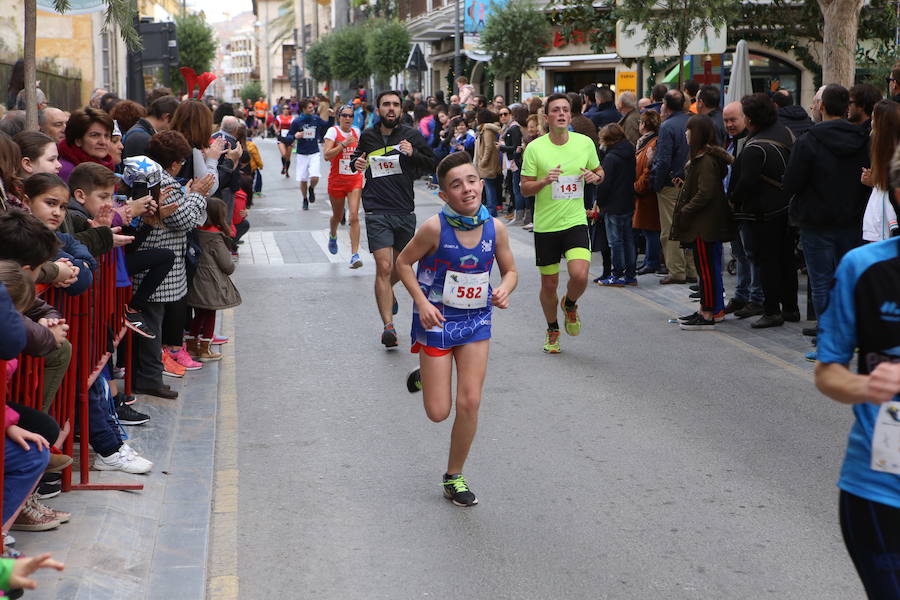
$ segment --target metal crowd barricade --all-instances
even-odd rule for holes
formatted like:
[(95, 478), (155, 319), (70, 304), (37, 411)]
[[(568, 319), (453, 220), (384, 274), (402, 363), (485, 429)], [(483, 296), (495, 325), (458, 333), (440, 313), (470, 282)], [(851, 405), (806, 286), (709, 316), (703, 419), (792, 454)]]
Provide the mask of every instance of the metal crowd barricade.
[[(68, 339), (72, 346), (72, 358), (53, 403), (51, 413), (60, 425), (64, 434), (63, 453), (72, 455), (74, 447), (74, 436), (70, 435), (76, 419), (81, 433), (79, 458), (80, 475), (78, 484), (72, 481), (72, 466), (63, 471), (63, 490), (142, 490), (143, 484), (90, 484), (88, 398), (89, 390), (110, 359), (115, 348), (124, 341), (126, 364), (125, 394), (131, 392), (131, 333), (124, 325), (124, 309), (130, 295), (130, 287), (116, 288), (116, 259), (115, 250), (99, 258), (93, 285), (86, 293), (73, 297), (58, 289), (51, 289), (45, 299), (59, 309), (69, 326)], [(12, 398), (39, 411), (42, 407), (43, 373), (43, 360), (22, 355), (12, 383)]]

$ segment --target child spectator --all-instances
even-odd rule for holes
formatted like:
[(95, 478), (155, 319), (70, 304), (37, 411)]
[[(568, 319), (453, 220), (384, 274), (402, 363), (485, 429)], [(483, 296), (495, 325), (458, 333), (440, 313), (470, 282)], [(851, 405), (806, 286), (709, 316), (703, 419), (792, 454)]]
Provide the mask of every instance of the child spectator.
[(242, 175), (240, 183), (240, 188), (235, 195), (235, 204), (231, 222), (232, 226), (231, 234), (233, 241), (233, 246), (236, 250), (237, 244), (250, 228), (250, 224), (246, 217), (248, 214), (248, 207), (252, 205), (253, 185), (252, 179), (246, 175)]
[(19, 175), (24, 178), (37, 173), (47, 173), (58, 174), (61, 168), (57, 146), (53, 139), (40, 131), (23, 131), (16, 135), (14, 139), (21, 151), (21, 159), (19, 171)]
[[(253, 184), (252, 189), (253, 193), (261, 194), (262, 188), (262, 169), (264, 165), (258, 148), (253, 140), (248, 137), (246, 141), (246, 149), (250, 156), (249, 169)], [(250, 194), (249, 198), (252, 198), (252, 194)]]
[[(44, 391), (42, 408), (46, 412), (50, 407), (71, 359), (71, 345), (67, 340), (68, 325), (57, 310), (42, 300), (36, 298), (25, 311), (22, 320), (26, 330), (26, 345), (23, 351), (27, 355), (44, 357)], [(0, 259), (9, 259), (18, 263), (35, 281), (40, 274), (42, 265), (57, 253), (60, 243), (56, 235), (39, 220), (21, 210), (15, 209), (0, 214)], [(74, 266), (70, 269), (77, 275), (78, 269)]]
[[(184, 297), (187, 293), (187, 278), (185, 264), (188, 232), (206, 221), (206, 197), (215, 181), (212, 175), (192, 180), (183, 188), (175, 179), (183, 163), (191, 154), (192, 148), (182, 134), (171, 130), (154, 134), (148, 147), (148, 157), (159, 164), (162, 169), (159, 214), (160, 226), (153, 228), (139, 249), (166, 248), (174, 252), (174, 265), (149, 299), (143, 314), (147, 327), (163, 333), (155, 340), (139, 339), (134, 358), (134, 384), (135, 392), (171, 399), (177, 398), (178, 393), (162, 383), (163, 367), (168, 372), (184, 373), (184, 369), (174, 357), (191, 359), (184, 348), (183, 332), (186, 320)], [(162, 330), (163, 315), (169, 310), (172, 316), (169, 330)], [(145, 275), (138, 272), (134, 278), (134, 284), (140, 286)], [(169, 347), (163, 353), (161, 344)]]
[[(0, 214), (0, 259), (10, 259), (21, 265), (24, 271), (36, 279), (40, 265), (47, 261), (59, 248), (59, 240), (51, 230), (35, 217), (18, 210)], [(116, 427), (108, 420), (107, 397), (98, 392), (96, 383), (88, 392), (89, 442), (97, 455), (94, 467), (99, 470), (119, 470), (131, 473), (147, 473), (152, 467), (152, 463), (141, 457), (129, 446), (123, 442)], [(23, 321), (32, 334), (24, 352), (41, 356), (63, 345), (69, 327), (56, 311), (41, 300), (35, 300)], [(72, 349), (69, 345), (69, 353), (58, 379), (55, 384), (57, 389), (68, 364)], [(45, 412), (49, 405), (47, 394), (48, 368), (45, 360)], [(48, 464), (45, 456), (41, 470)], [(5, 501), (3, 510), (6, 517), (7, 507)], [(29, 326), (29, 319), (33, 321), (35, 328)], [(98, 378), (97, 382), (105, 383), (104, 378)], [(7, 453), (10, 445), (7, 440)]]
[(28, 178), (23, 187), (23, 200), (33, 215), (46, 225), (50, 230), (55, 232), (61, 243), (61, 248), (54, 259), (67, 258), (79, 269), (77, 281), (65, 289), (69, 295), (79, 295), (88, 290), (93, 281), (93, 273), (97, 265), (87, 248), (72, 236), (58, 231), (65, 217), (69, 193), (69, 189), (65, 182), (56, 175), (41, 172)]
[[(72, 463), (71, 457), (65, 456), (55, 447), (60, 441), (60, 428), (54, 419), (46, 414), (24, 405), (8, 401), (7, 406), (19, 415), (18, 425), (23, 429), (38, 435), (54, 446), (46, 471), (57, 473)], [(0, 281), (10, 293), (16, 311), (22, 311), (31, 306), (35, 298), (34, 283), (18, 264), (10, 260), (0, 260)], [(32, 493), (12, 528), (29, 531), (50, 529), (70, 519), (70, 513), (54, 510), (41, 504), (36, 493)]]
[[(126, 308), (126, 325), (147, 338), (155, 338), (158, 333), (143, 322), (144, 318), (142, 313), (151, 297), (168, 274), (175, 262), (175, 254), (170, 248), (152, 248), (140, 249), (143, 243), (153, 230), (153, 224), (157, 224), (156, 211), (160, 203), (165, 204), (167, 198), (160, 195), (160, 183), (162, 179), (162, 169), (159, 164), (143, 156), (129, 158), (124, 162), (122, 181), (132, 190), (147, 190), (149, 195), (133, 201), (143, 200), (145, 204), (138, 210), (145, 210), (143, 215), (132, 209), (128, 210), (135, 218), (131, 224), (123, 230), (134, 236), (135, 242), (126, 246), (124, 259), (128, 274), (133, 277), (139, 273), (143, 274), (139, 285), (135, 285), (131, 301)], [(171, 206), (161, 214), (168, 215), (175, 207)]]
[(100, 165), (90, 162), (85, 162), (74, 168), (70, 174), (68, 181), (70, 196), (65, 216), (65, 222), (59, 227), (62, 232), (71, 234), (85, 245), (93, 256), (98, 257), (108, 253), (115, 245), (122, 245), (121, 237), (118, 244), (110, 227), (112, 216), (112, 200), (118, 178), (113, 172)]
[(454, 121), (453, 126), (455, 134), (450, 142), (450, 153), (461, 151), (467, 152), (470, 156), (474, 155), (475, 137), (471, 132), (465, 119), (460, 117)]
[(226, 214), (227, 210), (225, 203), (217, 198), (210, 198), (207, 202), (207, 216), (205, 224), (197, 230), (197, 237), (202, 250), (199, 263), (186, 299), (188, 305), (193, 307), (195, 316), (190, 326), (187, 347), (191, 356), (203, 362), (219, 360), (223, 355), (212, 351), (211, 346), (215, 328), (216, 310), (222, 310), (240, 305), (242, 300), (238, 291), (229, 277), (235, 268), (229, 248), (231, 241), (231, 226)]
[(34, 557), (23, 557), (15, 559), (9, 558), (0, 558), (0, 589), (7, 591), (17, 589), (37, 589), (37, 582), (27, 577), (39, 569), (52, 568), (61, 572), (64, 568), (64, 564), (51, 559), (51, 554), (47, 553)]
[(0, 131), (0, 213), (12, 207), (17, 208), (24, 208), (18, 198), (22, 181), (18, 175), (21, 163), (21, 152), (18, 146), (9, 135)]

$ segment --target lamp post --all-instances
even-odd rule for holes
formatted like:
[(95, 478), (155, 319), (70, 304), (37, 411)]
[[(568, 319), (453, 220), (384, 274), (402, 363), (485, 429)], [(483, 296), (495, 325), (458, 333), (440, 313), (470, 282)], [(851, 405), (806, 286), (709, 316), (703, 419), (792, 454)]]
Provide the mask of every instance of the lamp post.
[(455, 79), (462, 75), (461, 44), (461, 33), (460, 20), (461, 16), (460, 5), (461, 0), (455, 0), (454, 36), (454, 69)]

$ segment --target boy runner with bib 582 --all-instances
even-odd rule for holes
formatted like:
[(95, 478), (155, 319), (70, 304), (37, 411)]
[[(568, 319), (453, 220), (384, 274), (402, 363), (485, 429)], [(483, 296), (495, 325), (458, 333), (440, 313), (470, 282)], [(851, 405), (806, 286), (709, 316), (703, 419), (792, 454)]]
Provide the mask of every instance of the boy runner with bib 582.
[[(440, 197), (446, 202), (441, 213), (428, 219), (397, 258), (396, 268), (399, 276), (415, 302), (412, 324), (413, 352), (419, 354), (420, 367), (408, 375), (407, 386), (410, 392), (423, 390), (425, 412), (432, 421), (441, 422), (449, 416), (452, 408), (452, 367), (455, 360), (457, 371), (456, 415), (452, 429), (447, 471), (443, 478), (444, 495), (458, 506), (474, 506), (478, 501), (461, 473), (476, 432), (478, 413), (486, 371), (491, 330), (492, 305), (505, 310), (509, 304), (509, 295), (517, 285), (517, 274), (506, 228), (499, 220), (492, 218), (481, 202), (483, 183), (467, 153), (462, 150), (443, 159), (437, 169)], [(490, 271), (496, 258), (501, 275), (500, 285), (492, 289), (490, 285)], [(417, 272), (412, 268), (418, 262)]]
[(591, 256), (590, 244), (584, 200), (584, 184), (599, 183), (604, 179), (594, 144), (588, 137), (568, 130), (572, 117), (570, 99), (564, 94), (552, 94), (546, 102), (549, 133), (534, 140), (525, 149), (521, 171), (521, 190), (523, 197), (535, 196), (533, 223), (536, 261), (541, 277), (540, 300), (548, 325), (543, 351), (549, 353), (560, 353), (557, 302), (557, 291), (561, 258), (566, 258), (569, 277), (566, 293), (560, 303), (565, 316), (565, 328), (568, 335), (576, 336), (580, 333), (581, 325), (576, 302), (586, 289)]

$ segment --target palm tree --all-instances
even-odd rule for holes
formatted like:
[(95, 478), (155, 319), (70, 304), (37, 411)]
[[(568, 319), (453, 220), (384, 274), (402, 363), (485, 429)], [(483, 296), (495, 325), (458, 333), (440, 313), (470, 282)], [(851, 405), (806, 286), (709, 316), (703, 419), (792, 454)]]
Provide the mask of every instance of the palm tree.
[[(36, 44), (37, 4), (36, 0), (24, 0), (24, 84), (26, 111), (26, 129), (38, 129), (38, 124), (36, 89)], [(113, 23), (118, 27), (122, 37), (130, 49), (139, 49), (141, 45), (140, 37), (133, 25), (133, 17), (137, 10), (136, 5), (130, 0), (105, 0), (106, 6), (105, 25)], [(71, 6), (69, 0), (52, 0), (55, 12), (63, 13), (67, 12)]]

